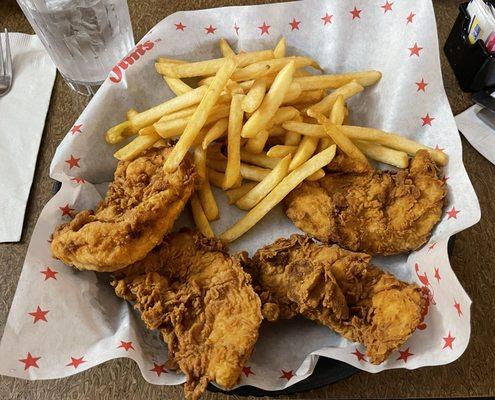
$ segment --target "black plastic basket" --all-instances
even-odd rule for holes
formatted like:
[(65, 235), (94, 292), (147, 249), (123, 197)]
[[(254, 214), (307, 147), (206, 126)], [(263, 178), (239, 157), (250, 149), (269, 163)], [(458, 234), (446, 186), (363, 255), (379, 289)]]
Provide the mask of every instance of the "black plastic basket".
[(474, 44), (470, 44), (468, 39), (470, 19), (467, 9), (467, 2), (460, 5), (460, 12), (444, 47), (444, 51), (448, 60), (463, 91), (468, 92), (476, 92), (482, 90), (488, 90), (495, 89), (495, 54), (490, 53), (482, 40), (478, 39)]

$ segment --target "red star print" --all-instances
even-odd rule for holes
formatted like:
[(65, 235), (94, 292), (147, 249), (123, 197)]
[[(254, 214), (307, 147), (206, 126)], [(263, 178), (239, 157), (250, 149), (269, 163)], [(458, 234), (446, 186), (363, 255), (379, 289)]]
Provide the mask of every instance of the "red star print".
[(218, 28), (214, 27), (210, 24), (210, 26), (208, 27), (203, 28), (206, 30), (206, 34), (215, 34), (215, 32), (217, 29)]
[(71, 358), (71, 362), (65, 365), (68, 366), (73, 366), (75, 370), (80, 365), (85, 362), (87, 361), (83, 360), (84, 356), (79, 358), (69, 357)]
[(182, 22), (179, 22), (179, 24), (174, 24), (176, 28), (176, 30), (179, 30), (184, 32), (184, 31), (187, 26), (183, 25)]
[(407, 20), (406, 25), (410, 23), (413, 23), (413, 19), (416, 15), (415, 13), (411, 12), (410, 12), (409, 16), (405, 19)]
[(366, 362), (366, 360), (364, 354), (362, 353), (356, 348), (356, 350), (352, 353), (351, 354), (355, 355), (360, 362), (362, 361)]
[(299, 30), (299, 26), (301, 22), (302, 21), (297, 21), (294, 17), (292, 21), (292, 22), (289, 23), (290, 27), (291, 25), (291, 31), (295, 30)]
[(285, 378), (288, 382), (294, 375), (292, 370), (288, 371), (281, 370), (282, 374), (279, 378), (280, 379)]
[(77, 133), (81, 133), (81, 130), (82, 124), (78, 124), (80, 125), (74, 125), (70, 130), (70, 131), (72, 134), (73, 135)]
[(435, 147), (435, 150), (440, 151), (444, 151), (444, 148), (440, 148), (438, 145), (438, 143)]
[(332, 23), (332, 19), (333, 15), (326, 13), (324, 17), (321, 17), (321, 18), (323, 21), (324, 25), (330, 24)]
[(129, 349), (135, 350), (132, 344), (132, 341), (128, 342), (122, 341), (120, 341), (121, 344), (116, 348), (122, 348), (126, 350), (127, 351), (131, 350)]
[(417, 91), (421, 91), (425, 92), (426, 86), (428, 85), (427, 81), (426, 83), (422, 77), (422, 80), (420, 82), (416, 82), (417, 88), (418, 86)]
[(239, 35), (239, 30), (240, 28), (235, 22), (234, 26), (234, 30), (235, 30), (237, 35)]
[(25, 364), (24, 369), (25, 370), (29, 369), (31, 367), (39, 368), (37, 361), (42, 357), (33, 357), (29, 351), (25, 359), (21, 359), (17, 360)]
[(410, 57), (414, 55), (418, 56), (418, 57), (420, 56), (420, 52), (423, 48), (418, 46), (416, 42), (413, 47), (407, 49), (411, 50), (410, 51)]
[(72, 211), (74, 211), (74, 209), (69, 207), (69, 206), (67, 203), (65, 206), (61, 207), (59, 207), (62, 213), (62, 217), (67, 215), (68, 216), (72, 217)]
[(149, 371), (155, 372), (159, 377), (162, 373), (168, 373), (164, 367), (165, 364), (158, 364), (154, 363), (154, 368)]
[(399, 350), (400, 356), (396, 359), (399, 360), (403, 360), (405, 364), (406, 363), (408, 358), (409, 357), (415, 354), (409, 352), (409, 346), (406, 350), (402, 351)]
[(441, 279), (441, 277), (439, 273), (439, 268), (436, 268), (435, 266), (434, 270), (435, 272), (434, 277), (437, 281), (438, 284)]
[(247, 366), (246, 366), (242, 368), (242, 373), (244, 373), (247, 378), (250, 374), (255, 375), (253, 371), (252, 372), (251, 367)]
[(86, 182), (84, 178), (80, 177), (74, 177), (76, 178), (71, 178), (71, 181), (74, 181), (76, 183), (81, 184)]
[(427, 276), (426, 272), (422, 275), (419, 274), (420, 268), (419, 264), (415, 263), (415, 271), (418, 277), (418, 278), (423, 285), (428, 286), (430, 285), (429, 280)]
[(428, 251), (430, 251), (434, 249), (437, 243), (435, 242), (434, 242), (428, 247)]
[(451, 349), (453, 349), (452, 345), (455, 339), (455, 337), (451, 336), (451, 333), (450, 330), (447, 337), (443, 337), (444, 342), (445, 342), (443, 347), (442, 350), (448, 347)]
[(460, 210), (456, 210), (453, 206), (451, 210), (447, 212), (448, 216), (448, 219), (455, 218), (453, 219), (457, 219), (457, 214), (461, 213), (460, 212)]
[(454, 298), (454, 307), (457, 311), (459, 318), (462, 314), (463, 315), (461, 308), (460, 302), (459, 304)]
[(358, 19), (360, 19), (360, 14), (362, 11), (363, 10), (358, 10), (355, 6), (354, 9), (349, 12), (352, 14), (352, 18), (353, 20), (357, 18)]
[(427, 125), (432, 126), (432, 122), (435, 118), (434, 117), (430, 117), (428, 113), (427, 113), (425, 117), (421, 117), (422, 121), (422, 126), (426, 126)]
[(387, 0), (386, 3), (384, 5), (380, 6), (380, 7), (384, 9), (384, 14), (389, 11), (392, 11), (392, 4), (393, 6), (394, 2), (389, 3)]
[(80, 159), (81, 158), (74, 158), (74, 157), (71, 153), (70, 159), (64, 161), (69, 164), (69, 169), (72, 169), (74, 167), (80, 167), (79, 163)]
[(42, 321), (47, 322), (46, 315), (49, 311), (50, 310), (42, 311), (38, 304), (36, 311), (28, 313), (30, 315), (34, 317), (33, 323), (37, 323), (36, 322), (41, 320)]
[(45, 281), (51, 278), (55, 280), (57, 280), (56, 275), (58, 272), (51, 269), (49, 268), (51, 267), (46, 267), (46, 270), (39, 272), (45, 275)]
[(260, 26), (257, 28), (261, 30), (261, 37), (264, 33), (265, 34), (269, 35), (269, 30), (271, 26), (266, 24), (265, 21), (264, 21), (262, 26)]

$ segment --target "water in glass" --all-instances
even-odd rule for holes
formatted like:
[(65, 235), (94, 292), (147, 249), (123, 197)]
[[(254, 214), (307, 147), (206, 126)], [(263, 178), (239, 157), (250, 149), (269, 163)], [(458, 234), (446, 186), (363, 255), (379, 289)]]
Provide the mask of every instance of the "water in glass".
[(81, 93), (90, 95), (94, 93), (104, 80), (114, 65), (128, 53), (134, 45), (133, 33), (126, 0), (17, 0), (20, 6), (35, 31), (43, 43), (57, 67), (69, 86)]

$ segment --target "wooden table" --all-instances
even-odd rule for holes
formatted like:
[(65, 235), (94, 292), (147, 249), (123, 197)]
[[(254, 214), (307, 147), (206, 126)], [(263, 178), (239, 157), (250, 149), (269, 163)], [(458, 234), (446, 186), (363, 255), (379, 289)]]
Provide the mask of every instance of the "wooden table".
[[(479, 197), (483, 216), (479, 224), (458, 234), (451, 263), (460, 281), (473, 300), (471, 341), (464, 355), (450, 365), (408, 371), (404, 369), (386, 371), (379, 374), (359, 373), (343, 381), (320, 389), (290, 397), (295, 398), (389, 398), (495, 396), (495, 342), (494, 338), (495, 304), (495, 213), (491, 204), (495, 196), (495, 167), (480, 155), (463, 139), (464, 162)], [(87, 104), (87, 99), (72, 92), (58, 75), (55, 84), (27, 210), (21, 243), (0, 244), (0, 262), (2, 273), (0, 284), (0, 331), (2, 333), (26, 252), (35, 223), (42, 208), (52, 196), (53, 181), (48, 177), (49, 165), (57, 145)], [(78, 399), (178, 399), (183, 397), (182, 387), (161, 387), (148, 384), (142, 378), (137, 366), (132, 360), (124, 359), (111, 361), (66, 379), (32, 382), (0, 376), (0, 399)], [(178, 10), (207, 8), (227, 5), (267, 3), (272, 1), (254, 0), (223, 1), (219, 0), (128, 0), (136, 39), (140, 38), (161, 19)], [(10, 32), (33, 32), (14, 0), (0, 0), (0, 28), (8, 28)], [(454, 113), (458, 113), (471, 105), (470, 97), (460, 91), (442, 51), (440, 50), (445, 87)], [(459, 0), (434, 0), (441, 46), (443, 45), (457, 15)], [(219, 399), (227, 396), (206, 393), (204, 399)]]

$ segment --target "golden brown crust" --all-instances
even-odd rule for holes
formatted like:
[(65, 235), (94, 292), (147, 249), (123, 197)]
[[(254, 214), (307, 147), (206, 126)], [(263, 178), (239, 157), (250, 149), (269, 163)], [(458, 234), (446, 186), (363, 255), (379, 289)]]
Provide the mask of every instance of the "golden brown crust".
[(259, 250), (252, 259), (248, 269), (253, 278), (253, 284), (262, 301), (263, 316), (269, 320), (286, 319), (301, 315), (327, 326), (348, 339), (365, 344), (370, 362), (377, 364), (382, 362), (408, 339), (420, 323), (423, 301), (418, 286), (401, 282), (391, 275), (370, 264), (370, 255), (347, 251), (335, 245), (330, 246), (317, 244), (310, 239), (299, 235), (294, 235), (289, 239), (279, 239), (274, 243)]
[(187, 376), (185, 390), (187, 399), (198, 399), (210, 380), (228, 389), (235, 385), (253, 349), (258, 337), (258, 329), (261, 322), (260, 300), (251, 286), (250, 276), (242, 270), (242, 266), (246, 261), (246, 254), (230, 256), (219, 239), (209, 238), (188, 230), (166, 236), (161, 244), (143, 260), (115, 273), (113, 285), (118, 296), (134, 302), (148, 328), (159, 329), (168, 345), (170, 365), (177, 365)]
[(162, 167), (172, 148), (151, 148), (135, 160), (118, 162), (114, 182), (110, 185), (106, 196), (95, 212), (87, 210), (78, 213), (72, 221), (58, 227), (54, 232), (51, 246), (53, 256), (68, 264), (77, 268), (107, 272), (115, 271), (145, 257), (148, 252), (161, 241), (164, 235), (172, 229), (174, 221), (180, 213), (195, 187), (196, 175), (191, 157), (187, 156), (176, 171), (172, 173), (165, 173)]
[(413, 159), (408, 170), (401, 170), (395, 173), (387, 171), (371, 171), (359, 173), (338, 173), (328, 174), (318, 182), (305, 182), (287, 196), (285, 203), (287, 215), (299, 229), (325, 243), (335, 243), (350, 250), (378, 254), (389, 255), (416, 250), (427, 242), (433, 228), (440, 219), (445, 200), (446, 192), (445, 182), (437, 176), (437, 169), (427, 151), (420, 150)]

